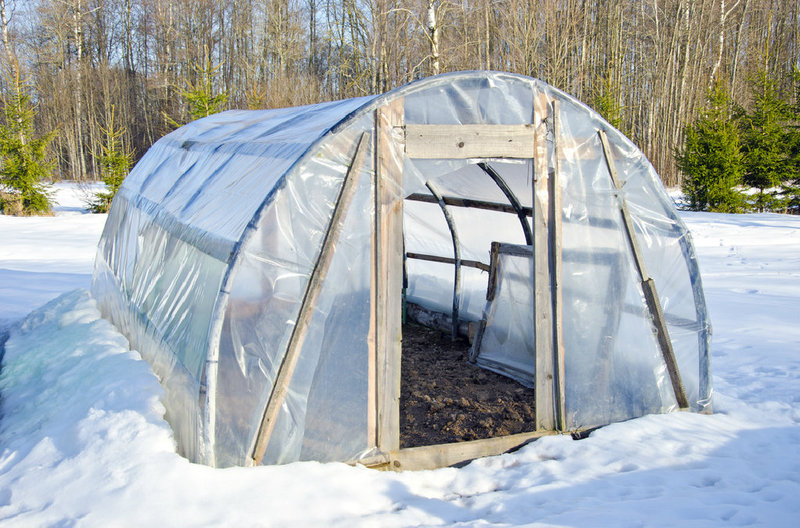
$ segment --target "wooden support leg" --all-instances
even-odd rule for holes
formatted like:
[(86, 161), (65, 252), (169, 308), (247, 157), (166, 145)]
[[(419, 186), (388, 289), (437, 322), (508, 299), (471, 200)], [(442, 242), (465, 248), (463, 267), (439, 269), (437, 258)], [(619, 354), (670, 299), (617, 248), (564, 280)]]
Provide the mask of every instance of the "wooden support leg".
[(635, 232), (633, 222), (626, 202), (622, 193), (622, 184), (618, 176), (613, 160), (605, 131), (601, 130), (598, 133), (600, 138), (606, 163), (612, 180), (617, 192), (623, 224), (639, 276), (647, 307), (656, 331), (657, 341), (670, 377), (676, 401), (681, 409), (688, 409), (689, 405), (684, 386), (681, 379), (676, 359), (659, 299), (653, 279), (648, 274)]
[(363, 133), (359, 140), (353, 160), (345, 176), (332, 216), (328, 231), (324, 239), (316, 265), (312, 271), (294, 328), (274, 383), (271, 395), (267, 402), (255, 440), (251, 456), (254, 465), (260, 464), (264, 456), (282, 404), (288, 391), (290, 382), (312, 318), (314, 308), (322, 288), (323, 283), (334, 254), (333, 250), (343, 227), (347, 212), (352, 201), (365, 160), (370, 140), (368, 133)]

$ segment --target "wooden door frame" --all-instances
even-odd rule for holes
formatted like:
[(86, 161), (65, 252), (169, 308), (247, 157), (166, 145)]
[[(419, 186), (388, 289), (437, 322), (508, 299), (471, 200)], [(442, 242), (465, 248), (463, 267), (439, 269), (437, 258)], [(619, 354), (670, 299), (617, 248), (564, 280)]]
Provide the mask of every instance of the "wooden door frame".
[[(401, 97), (375, 110), (375, 228), (373, 236), (373, 318), (370, 334), (370, 399), (370, 438), (378, 453), (357, 462), (369, 467), (396, 469), (426, 469), (447, 466), (484, 456), (499, 454), (518, 447), (536, 438), (557, 433), (563, 418), (563, 353), (557, 317), (560, 305), (553, 295), (559, 295), (560, 276), (552, 276), (560, 271), (560, 255), (551, 258), (552, 251), (560, 249), (560, 231), (558, 210), (560, 190), (557, 179), (558, 167), (548, 167), (547, 127), (556, 121), (557, 102), (542, 94), (534, 98), (533, 124), (513, 125), (407, 125), (403, 122), (404, 101)], [(401, 308), (402, 260), (403, 236), (403, 162), (406, 157), (413, 159), (532, 158), (532, 171), (534, 238), (534, 253), (544, 256), (533, 260), (536, 298), (532, 311), (539, 307), (546, 316), (533, 320), (537, 333), (536, 351), (537, 393), (536, 401), (537, 429), (532, 432), (478, 440), (401, 449), (399, 443), (399, 409), (402, 347)], [(547, 198), (544, 211), (538, 194), (543, 190)]]

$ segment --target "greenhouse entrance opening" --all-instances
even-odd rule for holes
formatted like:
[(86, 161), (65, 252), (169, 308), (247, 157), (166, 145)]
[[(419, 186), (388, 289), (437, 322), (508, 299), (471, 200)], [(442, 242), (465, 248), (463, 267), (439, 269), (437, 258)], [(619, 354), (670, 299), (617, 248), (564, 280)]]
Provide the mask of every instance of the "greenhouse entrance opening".
[[(535, 128), (533, 124), (517, 126), (490, 126), (405, 125), (401, 177), (389, 178), (403, 187), (402, 333), (401, 386), (399, 402), (400, 449), (502, 438), (536, 432), (534, 377), (509, 376), (501, 362), (494, 366), (479, 353), (483, 334), (497, 338), (496, 325), (485, 318), (491, 313), (498, 284), (512, 316), (499, 325), (518, 333), (505, 343), (491, 342), (489, 349), (533, 363), (531, 332), (534, 320), (531, 272), (533, 268), (534, 212)], [(526, 256), (521, 272), (503, 261), (510, 248), (520, 248), (510, 254)], [(543, 158), (547, 151), (544, 129), (539, 137)], [(392, 153), (382, 156), (378, 139), (378, 158), (392, 158)], [(403, 125), (394, 122), (391, 127), (394, 131)], [(376, 122), (381, 122), (380, 110)]]
[(405, 448), (477, 440), (533, 431), (535, 427), (533, 405), (534, 391), (512, 379), (481, 368), (468, 361), (470, 342), (463, 336), (453, 340), (448, 332), (424, 326), (409, 320), (403, 326), (402, 375), (400, 407), (400, 448)]
[[(512, 310), (523, 329), (530, 329), (533, 319), (531, 299), (526, 292), (530, 282), (530, 270), (511, 270), (498, 276), (498, 248), (517, 247), (528, 255), (527, 268), (531, 268), (531, 211), (531, 163), (494, 160), (473, 160), (450, 172), (426, 179), (425, 192), (408, 194), (404, 201), (404, 294), (400, 413), (400, 448), (484, 439), (536, 431), (533, 379), (513, 378), (482, 360), (482, 369), (476, 362), (477, 352), (476, 339), (485, 334), (484, 312), (490, 307), (498, 279), (508, 291), (507, 281), (523, 281), (517, 298), (503, 299), (514, 303)], [(524, 346), (533, 340), (511, 340), (510, 347)], [(436, 166), (453, 169), (454, 159)], [(516, 193), (524, 193), (528, 199), (520, 199)], [(526, 352), (532, 362), (532, 352)]]

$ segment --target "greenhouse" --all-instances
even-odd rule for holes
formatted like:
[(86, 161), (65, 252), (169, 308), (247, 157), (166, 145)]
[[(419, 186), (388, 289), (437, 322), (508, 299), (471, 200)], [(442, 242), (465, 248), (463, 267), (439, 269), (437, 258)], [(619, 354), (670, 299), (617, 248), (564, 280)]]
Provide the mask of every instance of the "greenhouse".
[[(153, 368), (165, 389), (164, 404), (180, 452), (190, 460), (218, 467), (285, 463), (301, 460), (336, 461), (399, 469), (440, 467), (511, 449), (543, 435), (580, 432), (651, 413), (712, 410), (709, 361), (710, 326), (692, 241), (650, 163), (632, 143), (587, 106), (541, 81), (504, 72), (461, 72), (423, 79), (381, 95), (286, 109), (225, 112), (192, 122), (160, 139), (137, 164), (114, 199), (96, 259), (92, 291), (104, 316), (113, 322)], [(450, 422), (432, 426), (404, 412), (411, 334), (421, 328), (444, 336), (443, 342), (462, 344), (464, 372), (482, 386), (454, 382), (477, 399), (435, 396), (408, 389)], [(517, 429), (469, 433), (451, 441), (403, 441), (401, 429), (450, 427), (494, 399), (495, 379), (513, 383), (527, 413)], [(425, 361), (416, 363), (413, 372), (426, 375)], [(455, 377), (462, 368), (445, 369)]]

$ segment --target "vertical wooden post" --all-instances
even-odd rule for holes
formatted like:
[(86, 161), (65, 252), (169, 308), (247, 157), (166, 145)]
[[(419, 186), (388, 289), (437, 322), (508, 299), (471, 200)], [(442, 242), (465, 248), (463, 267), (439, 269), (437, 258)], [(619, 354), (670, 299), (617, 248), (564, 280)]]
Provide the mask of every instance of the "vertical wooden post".
[(557, 99), (552, 101), (552, 109), (554, 152), (554, 164), (549, 183), (550, 205), (549, 231), (550, 239), (550, 273), (553, 310), (552, 314), (553, 330), (554, 396), (556, 416), (556, 426), (559, 431), (565, 431), (567, 426), (566, 421), (565, 392), (565, 361), (562, 328), (562, 302), (561, 279), (562, 266), (561, 249), (562, 228), (561, 209), (561, 159), (562, 155), (560, 143), (561, 130), (560, 117), (560, 103)]
[(487, 288), (487, 293), (486, 297), (487, 301), (493, 301), (495, 296), (497, 281), (497, 272), (499, 265), (499, 254), (500, 242), (493, 241), (491, 244), (490, 255), (490, 267)]
[(536, 427), (538, 431), (549, 431), (555, 428), (553, 343), (552, 304), (549, 255), (551, 250), (548, 229), (550, 214), (548, 184), (548, 163), (546, 137), (547, 133), (546, 124), (550, 103), (545, 93), (539, 93), (534, 96), (534, 113), (535, 145), (532, 163), (533, 246), (532, 271), (534, 293), (533, 306), (534, 347), (535, 365), (535, 405)]
[(374, 332), (375, 342), (376, 438), (376, 444), (379, 450), (387, 453), (399, 449), (399, 411), (401, 363), (403, 255), (403, 209), (402, 176), (404, 155), (402, 126), (404, 121), (404, 98), (399, 98), (376, 110), (375, 115), (376, 140), (375, 181), (375, 239), (374, 249), (375, 325)]

